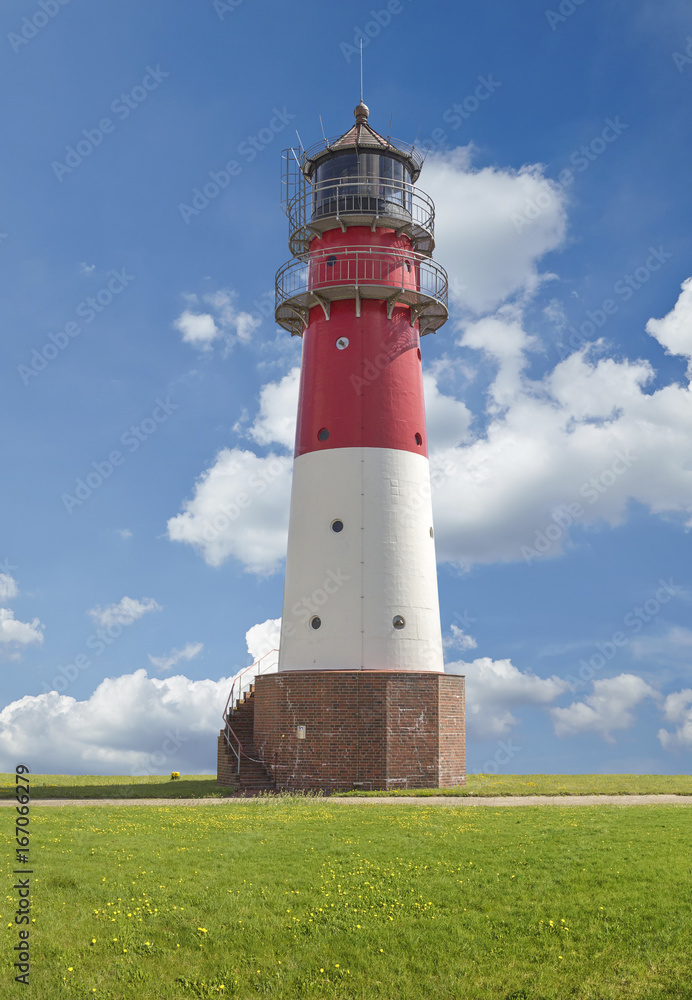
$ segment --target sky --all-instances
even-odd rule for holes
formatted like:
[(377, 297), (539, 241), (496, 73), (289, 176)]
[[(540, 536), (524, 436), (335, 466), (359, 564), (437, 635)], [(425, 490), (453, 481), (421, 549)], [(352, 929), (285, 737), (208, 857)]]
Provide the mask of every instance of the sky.
[(417, 186), (436, 201), (436, 259), (450, 274), (450, 318), (422, 343), (442, 624), (447, 670), (467, 677), (468, 770), (498, 773), (688, 773), (692, 751), (692, 285), (689, 106), (692, 95), (692, 16), (683, 0), (487, 0), (332, 4), (259, 0), (117, 0), (7, 0), (0, 11), (0, 128), (5, 141), (0, 167), (2, 534), (0, 538), (0, 771), (25, 762), (35, 773), (213, 773), (218, 731), (232, 676), (275, 645), (281, 606), (301, 343), (273, 321), (274, 274), (290, 256), (280, 198), (281, 149), (320, 140), (348, 130), (359, 95), (358, 38), (364, 36), (364, 94), (373, 127), (429, 151)]

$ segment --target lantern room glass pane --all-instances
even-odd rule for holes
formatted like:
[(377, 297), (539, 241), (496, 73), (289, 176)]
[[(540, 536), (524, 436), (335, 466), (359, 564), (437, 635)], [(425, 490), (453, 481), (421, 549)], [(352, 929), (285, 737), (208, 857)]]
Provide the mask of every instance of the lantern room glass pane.
[(403, 162), (391, 156), (373, 152), (344, 152), (330, 157), (317, 167), (313, 176), (312, 218), (316, 219), (339, 214), (367, 214), (393, 216), (399, 218), (409, 218), (411, 214), (410, 172)]

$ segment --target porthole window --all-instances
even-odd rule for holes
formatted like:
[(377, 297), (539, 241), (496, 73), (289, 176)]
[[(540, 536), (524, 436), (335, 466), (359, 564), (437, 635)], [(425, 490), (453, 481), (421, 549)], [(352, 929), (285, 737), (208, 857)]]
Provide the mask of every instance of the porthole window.
[(405, 259), (404, 262), (407, 272), (410, 272), (411, 268), (411, 262), (409, 259)]
[(434, 538), (434, 531), (432, 525), (429, 530), (430, 537), (433, 538)]
[(415, 436), (415, 441), (418, 446), (422, 445), (422, 437), (420, 433), (416, 433)]
[(342, 350), (346, 349), (349, 345), (349, 339), (345, 337), (341, 337), (337, 339), (336, 344), (337, 349)]
[(328, 267), (332, 267), (335, 265), (337, 258), (335, 255), (331, 255), (327, 258), (326, 262)]
[(395, 615), (392, 622), (394, 628), (401, 631), (405, 626), (405, 621), (404, 617), (400, 615)]
[(316, 630), (321, 627), (321, 620), (318, 616), (314, 616), (310, 621), (310, 625), (312, 629)]
[(329, 437), (329, 431), (325, 426), (319, 430), (318, 435), (318, 441), (326, 441)]
[(421, 353), (420, 348), (417, 348), (417, 357), (420, 362), (421, 360)]
[(342, 531), (344, 526), (342, 521), (339, 519), (335, 519), (331, 524), (331, 530), (337, 533)]

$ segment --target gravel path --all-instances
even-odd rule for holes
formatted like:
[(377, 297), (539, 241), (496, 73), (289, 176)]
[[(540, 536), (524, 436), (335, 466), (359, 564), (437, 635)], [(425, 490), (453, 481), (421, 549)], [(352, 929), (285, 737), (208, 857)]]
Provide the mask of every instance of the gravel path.
[[(398, 806), (403, 805), (426, 806), (435, 805), (453, 807), (483, 806), (498, 807), (527, 806), (577, 806), (610, 805), (630, 806), (641, 805), (673, 805), (692, 806), (692, 795), (660, 794), (635, 795), (511, 796), (484, 797), (478, 796), (435, 796), (389, 797), (305, 798), (305, 802), (325, 803), (338, 805), (367, 804)], [(234, 798), (172, 799), (33, 799), (30, 804), (35, 807), (88, 806), (205, 806), (232, 805), (238, 803), (256, 802), (260, 805), (275, 801), (268, 796), (258, 799)], [(0, 806), (10, 807), (16, 804), (13, 800), (2, 800)]]

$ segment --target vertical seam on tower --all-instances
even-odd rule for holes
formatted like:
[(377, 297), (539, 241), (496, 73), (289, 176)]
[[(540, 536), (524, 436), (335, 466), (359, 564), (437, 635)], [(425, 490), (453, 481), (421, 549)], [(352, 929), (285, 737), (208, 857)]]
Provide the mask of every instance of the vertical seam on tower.
[[(360, 427), (360, 455), (361, 459), (360, 468), (361, 502), (361, 558), (360, 563), (361, 567), (360, 574), (361, 604), (360, 613), (361, 635), (361, 660), (360, 669), (365, 669), (364, 658), (364, 622), (365, 606), (364, 583), (365, 526), (364, 481), (364, 461), (365, 457), (363, 444), (364, 438), (364, 409), (365, 395), (361, 388)], [(363, 324), (362, 319), (359, 324), (359, 336), (361, 356), (361, 368), (364, 364), (363, 357), (364, 348)]]
[(364, 670), (364, 615), (365, 609), (364, 578), (365, 530), (364, 489), (364, 449), (361, 445), (361, 461), (360, 465), (361, 491), (361, 561), (360, 578), (361, 600), (361, 614), (360, 618), (361, 628), (361, 661), (360, 668)]

